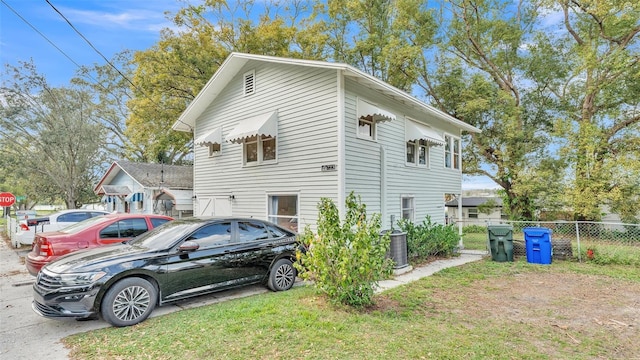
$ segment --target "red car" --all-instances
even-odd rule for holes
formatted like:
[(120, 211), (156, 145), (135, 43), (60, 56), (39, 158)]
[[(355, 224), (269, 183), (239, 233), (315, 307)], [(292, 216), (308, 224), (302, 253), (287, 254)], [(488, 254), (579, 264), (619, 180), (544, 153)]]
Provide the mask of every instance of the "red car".
[(125, 241), (174, 219), (168, 216), (149, 214), (121, 214), (109, 214), (88, 219), (54, 232), (44, 232), (36, 234), (32, 247), (26, 258), (26, 266), (30, 274), (35, 276), (44, 265), (64, 255), (80, 249), (92, 248)]

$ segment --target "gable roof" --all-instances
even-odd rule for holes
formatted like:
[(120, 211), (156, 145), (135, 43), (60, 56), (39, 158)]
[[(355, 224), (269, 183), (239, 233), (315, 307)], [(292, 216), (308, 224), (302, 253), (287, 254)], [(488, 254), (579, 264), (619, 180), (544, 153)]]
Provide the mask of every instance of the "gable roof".
[(364, 72), (344, 63), (333, 63), (321, 61), (286, 58), (234, 52), (229, 55), (210, 79), (173, 125), (172, 129), (179, 131), (191, 132), (195, 126), (195, 121), (245, 65), (248, 61), (256, 61), (330, 69), (343, 72), (345, 76), (349, 77), (361, 84), (391, 97), (395, 100), (438, 118), (454, 125), (465, 131), (478, 132), (482, 130), (455, 118), (419, 100), (411, 95)]
[[(484, 204), (489, 200), (493, 200), (495, 204), (495, 207), (502, 207), (502, 198), (498, 197), (462, 197), (462, 207), (476, 207), (480, 206)], [(458, 200), (454, 199), (446, 203), (445, 206), (450, 207), (458, 207)]]
[(100, 194), (100, 190), (103, 185), (108, 185), (121, 170), (143, 187), (148, 188), (157, 188), (161, 187), (175, 189), (193, 189), (193, 166), (168, 165), (149, 163), (142, 163), (126, 161), (114, 161), (94, 188), (95, 193)]

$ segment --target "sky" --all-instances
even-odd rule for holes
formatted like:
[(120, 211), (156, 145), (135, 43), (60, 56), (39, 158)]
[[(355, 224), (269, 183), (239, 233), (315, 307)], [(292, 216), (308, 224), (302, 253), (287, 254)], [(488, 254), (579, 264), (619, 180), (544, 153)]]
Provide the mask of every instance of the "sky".
[[(102, 56), (110, 60), (116, 54), (124, 50), (141, 50), (149, 48), (159, 40), (161, 29), (171, 27), (172, 23), (166, 19), (165, 11), (174, 12), (180, 8), (180, 3), (175, 0), (47, 0), (0, 0), (0, 59), (3, 65), (2, 74), (4, 80), (4, 64), (17, 66), (20, 61), (33, 61), (39, 73), (44, 74), (51, 86), (66, 86), (77, 70), (79, 66), (91, 66), (95, 64), (106, 64)], [(487, 178), (463, 176), (463, 189), (483, 189), (496, 188), (496, 184)]]

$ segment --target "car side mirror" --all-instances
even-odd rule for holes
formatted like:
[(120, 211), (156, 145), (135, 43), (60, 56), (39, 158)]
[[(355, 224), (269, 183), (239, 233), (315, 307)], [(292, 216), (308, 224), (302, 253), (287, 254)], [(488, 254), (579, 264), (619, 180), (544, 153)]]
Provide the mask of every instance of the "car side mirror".
[(186, 241), (180, 245), (178, 249), (179, 251), (184, 252), (189, 252), (194, 251), (199, 249), (199, 244), (193, 241)]

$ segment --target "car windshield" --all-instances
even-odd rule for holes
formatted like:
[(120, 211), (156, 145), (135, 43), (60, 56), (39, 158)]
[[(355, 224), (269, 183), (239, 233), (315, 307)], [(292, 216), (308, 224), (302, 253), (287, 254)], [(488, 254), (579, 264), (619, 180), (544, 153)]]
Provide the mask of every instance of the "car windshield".
[(159, 250), (166, 249), (172, 246), (180, 239), (194, 231), (204, 224), (201, 222), (184, 222), (175, 220), (166, 223), (127, 242), (133, 246), (137, 246), (155, 250)]
[(105, 222), (110, 220), (110, 218), (103, 216), (96, 216), (70, 225), (65, 227), (59, 231), (64, 233), (71, 234), (79, 232), (89, 227), (99, 223)]

